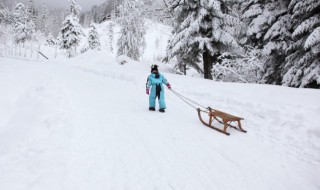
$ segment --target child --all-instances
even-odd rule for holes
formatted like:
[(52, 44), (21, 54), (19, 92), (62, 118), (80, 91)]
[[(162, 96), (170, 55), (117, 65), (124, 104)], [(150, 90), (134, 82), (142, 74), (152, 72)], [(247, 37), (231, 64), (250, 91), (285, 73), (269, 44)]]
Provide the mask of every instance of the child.
[[(156, 65), (152, 65), (151, 68), (151, 73), (148, 78), (147, 80), (146, 87), (146, 92), (149, 96), (149, 110), (151, 111), (155, 111), (156, 98), (158, 97), (159, 105), (159, 111), (163, 113), (165, 112), (166, 106), (164, 96), (164, 89), (162, 84), (164, 84), (169, 88), (167, 89), (171, 89), (171, 87), (170, 85), (163, 75), (158, 72), (158, 66)], [(150, 90), (150, 86), (151, 88), (151, 93)]]

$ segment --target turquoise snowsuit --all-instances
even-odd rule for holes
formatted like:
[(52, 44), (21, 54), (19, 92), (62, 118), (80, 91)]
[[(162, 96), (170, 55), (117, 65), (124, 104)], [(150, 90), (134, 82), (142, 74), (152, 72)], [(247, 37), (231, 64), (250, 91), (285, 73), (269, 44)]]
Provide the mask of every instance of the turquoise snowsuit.
[(152, 73), (148, 78), (146, 87), (149, 88), (151, 87), (149, 98), (149, 107), (155, 108), (156, 100), (157, 96), (158, 97), (159, 103), (159, 109), (166, 109), (166, 107), (164, 95), (164, 88), (163, 84), (167, 85), (168, 83), (168, 82), (162, 74), (158, 73), (159, 77), (157, 79), (156, 76), (157, 74)]

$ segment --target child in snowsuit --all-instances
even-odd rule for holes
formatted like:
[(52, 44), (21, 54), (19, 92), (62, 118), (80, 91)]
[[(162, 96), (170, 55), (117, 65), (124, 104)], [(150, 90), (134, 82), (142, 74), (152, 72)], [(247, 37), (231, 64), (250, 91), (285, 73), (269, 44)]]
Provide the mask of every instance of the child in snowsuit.
[[(156, 65), (152, 65), (151, 68), (151, 73), (148, 78), (147, 80), (146, 87), (146, 92), (149, 96), (149, 110), (151, 111), (155, 111), (156, 98), (158, 98), (159, 104), (159, 111), (161, 112), (165, 112), (166, 106), (164, 96), (164, 88), (162, 84), (165, 84), (170, 90), (171, 88), (171, 86), (170, 85), (163, 75), (158, 72), (158, 66)], [(151, 86), (151, 90), (150, 92), (150, 88)]]

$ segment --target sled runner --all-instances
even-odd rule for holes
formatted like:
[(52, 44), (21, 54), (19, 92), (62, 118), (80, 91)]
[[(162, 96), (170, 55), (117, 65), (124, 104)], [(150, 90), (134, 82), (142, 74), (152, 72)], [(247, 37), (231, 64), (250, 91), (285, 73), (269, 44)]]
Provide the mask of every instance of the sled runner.
[[(246, 133), (247, 131), (242, 128), (241, 124), (241, 120), (243, 120), (243, 118), (232, 115), (209, 107), (209, 109), (208, 107), (209, 112), (201, 110), (200, 108), (197, 109), (199, 118), (202, 123), (206, 126), (224, 134), (229, 135), (231, 134), (227, 132), (227, 129), (228, 127), (233, 128), (241, 132), (242, 132)], [(207, 123), (204, 121), (201, 115), (201, 111), (202, 112), (208, 113), (209, 118), (209, 122)], [(215, 121), (218, 122), (224, 125), (223, 128), (224, 129), (221, 129), (213, 125), (214, 120)], [(235, 126), (230, 123), (234, 123), (237, 125)]]

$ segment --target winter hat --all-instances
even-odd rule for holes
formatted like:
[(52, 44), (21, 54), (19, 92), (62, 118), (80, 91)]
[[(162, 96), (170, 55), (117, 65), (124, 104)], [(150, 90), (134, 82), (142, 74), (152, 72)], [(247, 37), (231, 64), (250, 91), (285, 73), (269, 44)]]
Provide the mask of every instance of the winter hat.
[(158, 71), (158, 65), (155, 64), (151, 66), (151, 72), (156, 71)]

